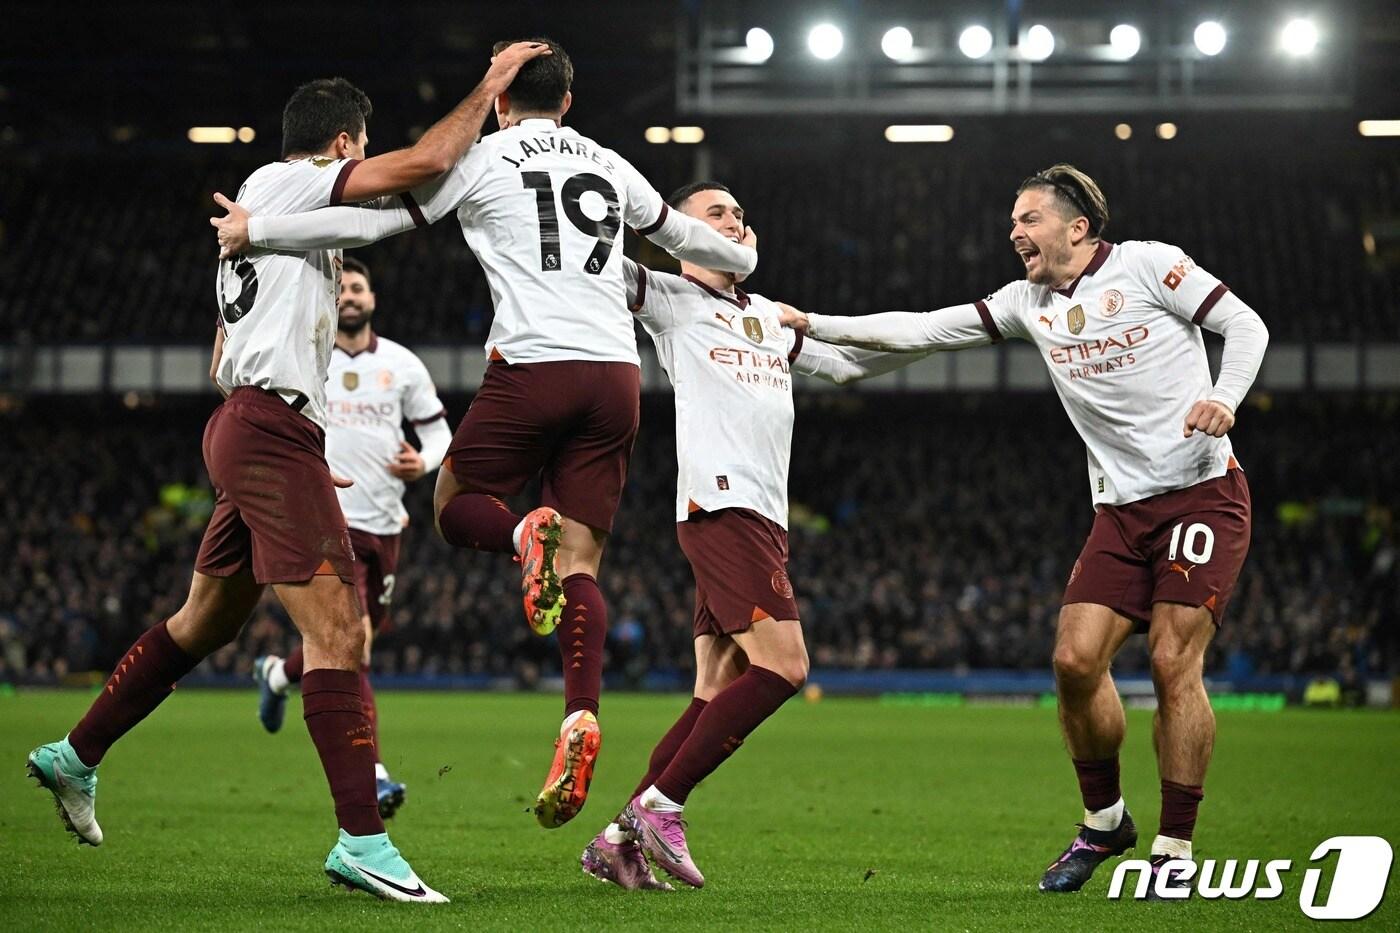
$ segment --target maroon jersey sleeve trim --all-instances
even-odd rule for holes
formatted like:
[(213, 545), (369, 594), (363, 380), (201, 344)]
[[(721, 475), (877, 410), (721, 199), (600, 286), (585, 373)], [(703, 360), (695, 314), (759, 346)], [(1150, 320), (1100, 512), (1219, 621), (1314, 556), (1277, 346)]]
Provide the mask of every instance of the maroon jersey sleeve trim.
[(428, 424), (441, 419), (445, 418), (447, 413), (445, 409), (440, 411), (436, 414), (426, 418), (416, 419), (411, 419), (409, 423), (415, 427)]
[(409, 213), (416, 227), (420, 228), (429, 226), (429, 225), (419, 206), (410, 192), (403, 192), (399, 196), (404, 206)]
[(332, 188), (329, 201), (329, 206), (336, 206), (341, 205), (344, 191), (353, 170), (357, 167), (361, 160), (350, 159), (341, 169)]
[(803, 331), (795, 331), (796, 338), (793, 347), (787, 357), (788, 364), (794, 363), (801, 351), (805, 339)]
[(993, 343), (1001, 342), (1004, 339), (996, 325), (987, 304), (984, 300), (977, 300), (974, 304), (983, 324), (989, 335)]
[(647, 285), (647, 269), (639, 264), (637, 265), (638, 275), (637, 288), (634, 302), (629, 306), (629, 310), (635, 314), (642, 310), (645, 300)]
[(637, 234), (641, 236), (646, 237), (659, 230), (667, 218), (669, 211), (669, 206), (663, 203), (661, 211), (655, 222), (643, 228), (637, 229)]
[(1192, 323), (1200, 326), (1210, 311), (1229, 290), (1225, 283), (1219, 283), (1206, 297), (1196, 311), (1192, 318)]

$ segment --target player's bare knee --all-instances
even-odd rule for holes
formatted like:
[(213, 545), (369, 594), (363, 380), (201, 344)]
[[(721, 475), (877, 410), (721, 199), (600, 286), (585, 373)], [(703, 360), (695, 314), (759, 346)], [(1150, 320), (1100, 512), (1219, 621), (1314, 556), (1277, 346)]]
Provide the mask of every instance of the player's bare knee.
[(1063, 642), (1056, 646), (1052, 661), (1052, 665), (1056, 680), (1061, 688), (1077, 692), (1091, 690), (1097, 687), (1100, 680), (1107, 671), (1107, 666), (1095, 652), (1088, 652), (1069, 642)]
[(778, 673), (796, 688), (801, 688), (806, 682), (809, 672), (809, 659), (805, 650), (784, 660)]
[(1198, 688), (1203, 684), (1203, 656), (1190, 643), (1174, 639), (1160, 639), (1150, 646), (1150, 663), (1153, 680), (1159, 692), (1177, 693)]

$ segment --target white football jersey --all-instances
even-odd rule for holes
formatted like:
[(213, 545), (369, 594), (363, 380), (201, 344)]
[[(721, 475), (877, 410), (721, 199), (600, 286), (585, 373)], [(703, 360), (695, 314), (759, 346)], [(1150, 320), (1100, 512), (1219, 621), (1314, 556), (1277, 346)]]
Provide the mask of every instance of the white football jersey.
[[(325, 394), (326, 372), (336, 331), (341, 250), (326, 249), (292, 253), (253, 249), (240, 256), (220, 262), (216, 285), (220, 324), (226, 336), (215, 379), (226, 393), (240, 386), (254, 386), (278, 392), (290, 400), (299, 394), (307, 399), (300, 412), (321, 427), (326, 427)], [(240, 189), (236, 200), (251, 212), (266, 215), (294, 214), (339, 203), (339, 194), (344, 185), (343, 171), (355, 161), (316, 157), (267, 164), (251, 174)]]
[(696, 507), (708, 511), (738, 507), (753, 509), (786, 529), (788, 522), (788, 477), (794, 417), (791, 370), (815, 372), (818, 363), (804, 359), (800, 335), (780, 325), (778, 305), (768, 299), (736, 289), (732, 295), (715, 290), (696, 279), (653, 271), (626, 260), (624, 266), (631, 309), (654, 340), (659, 360), (674, 386), (678, 472), (676, 518), (683, 522)]
[(1199, 325), (1227, 290), (1217, 277), (1196, 265), (1180, 248), (1157, 242), (1129, 241), (1114, 245), (1103, 241), (1082, 275), (1063, 291), (1016, 280), (975, 305), (992, 340), (1018, 336), (1034, 343), (1043, 354), (1055, 388), (1071, 420), (1086, 444), (1090, 487), (1095, 504), (1125, 504), (1224, 475), (1233, 456), (1230, 440), (1199, 433), (1183, 437), (1184, 419), (1194, 403), (1211, 395), (1213, 382)]
[(405, 438), (403, 421), (421, 426), (446, 416), (426, 367), (414, 353), (394, 341), (375, 335), (367, 349), (353, 355), (336, 346), (332, 354), (326, 386), (327, 405), (326, 458), (333, 473), (354, 480), (352, 487), (336, 489), (349, 527), (380, 535), (400, 534), (407, 514), (402, 502), (405, 483), (387, 471)]
[(428, 224), (456, 210), (466, 241), (486, 272), (495, 311), (486, 346), (490, 354), (512, 363), (563, 360), (623, 361), (639, 364), (632, 321), (627, 309), (621, 268), (623, 223), (646, 234), (664, 219), (663, 199), (630, 163), (615, 152), (547, 119), (526, 119), (519, 125), (482, 137), (444, 178), (405, 196), (405, 204)]

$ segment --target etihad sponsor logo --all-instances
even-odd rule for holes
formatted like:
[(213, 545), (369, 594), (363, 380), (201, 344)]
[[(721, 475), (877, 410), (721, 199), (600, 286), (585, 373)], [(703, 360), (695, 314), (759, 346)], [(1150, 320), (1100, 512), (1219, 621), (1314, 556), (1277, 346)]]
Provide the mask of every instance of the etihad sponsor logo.
[(1066, 322), (1071, 334), (1078, 335), (1084, 329), (1085, 323), (1085, 313), (1082, 305), (1076, 305), (1067, 312)]
[(1100, 296), (1099, 302), (1102, 315), (1110, 318), (1115, 316), (1124, 308), (1125, 300), (1123, 293), (1117, 289), (1109, 289)]
[(354, 417), (358, 416), (376, 418), (392, 418), (396, 412), (396, 407), (394, 403), (389, 401), (379, 402), (336, 400), (328, 400), (327, 405), (328, 414), (333, 417)]
[(1144, 343), (1149, 335), (1149, 330), (1146, 326), (1135, 325), (1114, 336), (1084, 342), (1068, 346), (1050, 348), (1049, 354), (1052, 362), (1068, 364), (1093, 360), (1127, 351)]
[(1183, 256), (1168, 272), (1162, 282), (1171, 290), (1175, 291), (1184, 279), (1196, 266), (1190, 256)]
[(709, 358), (720, 365), (733, 366), (749, 369), (767, 370), (778, 370), (784, 373), (789, 372), (789, 366), (785, 356), (740, 348), (716, 347), (709, 351)]

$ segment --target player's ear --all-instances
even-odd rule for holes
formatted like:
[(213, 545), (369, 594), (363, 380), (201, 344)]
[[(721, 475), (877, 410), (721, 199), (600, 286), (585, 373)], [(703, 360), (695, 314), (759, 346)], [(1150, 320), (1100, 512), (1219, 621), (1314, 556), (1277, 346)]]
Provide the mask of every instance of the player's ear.
[(503, 92), (497, 96), (494, 105), (499, 128), (503, 129), (509, 127), (509, 122), (510, 100), (508, 92)]
[(336, 158), (341, 159), (347, 158), (350, 153), (350, 148), (353, 142), (349, 133), (345, 131), (341, 131), (334, 140), (334, 151)]
[(572, 102), (572, 95), (571, 91), (566, 91), (562, 101), (562, 104), (559, 113), (560, 119), (569, 110)]

